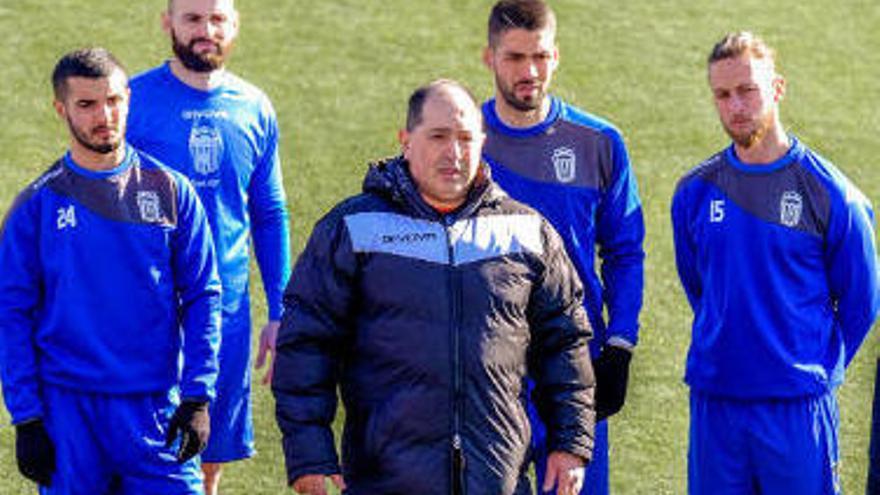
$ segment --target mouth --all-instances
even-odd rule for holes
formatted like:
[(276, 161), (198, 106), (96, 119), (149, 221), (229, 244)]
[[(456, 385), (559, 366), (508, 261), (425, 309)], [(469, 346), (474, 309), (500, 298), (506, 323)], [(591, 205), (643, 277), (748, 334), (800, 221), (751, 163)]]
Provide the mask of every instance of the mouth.
[(215, 52), (219, 51), (219, 44), (207, 39), (202, 38), (194, 40), (190, 43), (190, 49), (195, 52), (206, 52), (211, 51)]
[(521, 93), (526, 93), (530, 94), (539, 90), (539, 86), (536, 81), (522, 81), (515, 84), (514, 88), (516, 92)]
[(100, 126), (92, 129), (92, 135), (98, 138), (103, 139), (110, 139), (114, 138), (117, 134), (116, 130), (110, 127), (104, 126)]
[(731, 119), (729, 125), (732, 127), (741, 128), (751, 126), (752, 120), (748, 118), (742, 117), (735, 117)]
[(452, 180), (457, 179), (462, 176), (462, 171), (456, 168), (452, 167), (444, 167), (446, 168), (441, 168), (436, 171), (438, 175), (443, 178)]

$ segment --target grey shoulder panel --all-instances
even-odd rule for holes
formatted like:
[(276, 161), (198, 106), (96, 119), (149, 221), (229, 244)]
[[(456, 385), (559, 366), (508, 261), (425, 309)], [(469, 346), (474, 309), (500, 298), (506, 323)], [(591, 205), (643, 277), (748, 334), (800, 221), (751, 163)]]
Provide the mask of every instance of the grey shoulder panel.
[(177, 184), (171, 174), (159, 168), (143, 168), (136, 162), (125, 171), (108, 178), (92, 178), (81, 175), (66, 167), (58, 174), (48, 181), (47, 185), (56, 193), (74, 199), (96, 214), (111, 220), (129, 223), (154, 224), (176, 227), (177, 221)]
[(539, 135), (527, 137), (510, 136), (490, 129), (484, 152), (491, 161), (533, 181), (579, 187), (602, 189), (610, 183), (613, 172), (612, 146), (608, 137), (599, 131), (560, 119)]
[(769, 173), (749, 173), (739, 170), (733, 166), (715, 167), (708, 167), (700, 171), (697, 175), (715, 186), (741, 208), (764, 221), (799, 230), (814, 235), (823, 236), (827, 229), (830, 212), (830, 197), (828, 192), (819, 180), (798, 163), (794, 162), (787, 166)]

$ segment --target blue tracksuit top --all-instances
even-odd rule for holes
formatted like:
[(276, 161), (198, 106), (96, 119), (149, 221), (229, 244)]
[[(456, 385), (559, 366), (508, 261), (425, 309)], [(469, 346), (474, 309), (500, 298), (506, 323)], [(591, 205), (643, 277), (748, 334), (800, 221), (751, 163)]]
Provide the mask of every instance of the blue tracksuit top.
[[(637, 184), (623, 139), (615, 127), (552, 96), (550, 112), (543, 122), (528, 128), (511, 128), (496, 115), (494, 98), (484, 102), (482, 109), (487, 129), (487, 138), (483, 153), (497, 183), (512, 197), (534, 208), (547, 218), (560, 235), (585, 287), (584, 304), (594, 331), (591, 350), (594, 357), (610, 338), (619, 338), (633, 345), (637, 343), (639, 325), (638, 318), (642, 303), (644, 251), (644, 225)], [(601, 279), (595, 268), (596, 246), (601, 260)], [(603, 317), (603, 305), (607, 309), (608, 323)]]
[[(44, 382), (77, 390), (114, 394), (149, 393), (167, 390), (179, 382), (182, 397), (203, 400), (213, 398), (219, 341), (220, 287), (210, 230), (198, 198), (186, 179), (129, 147), (124, 161), (112, 170), (95, 172), (77, 166), (67, 154), (19, 195), (5, 217), (0, 242), (0, 366), (5, 402), (14, 424), (43, 415), (39, 385)], [(183, 352), (182, 377), (178, 373), (181, 348)]]
[[(206, 210), (214, 237), (218, 255), (225, 313), (230, 314), (248, 309), (249, 247), (251, 236), (263, 280), (270, 319), (279, 320), (282, 309), (282, 296), (290, 271), (288, 215), (278, 152), (278, 129), (276, 116), (269, 100), (259, 89), (228, 72), (223, 83), (208, 92), (189, 87), (174, 76), (166, 63), (132, 78), (130, 85), (132, 94), (127, 136), (132, 145), (154, 156), (170, 167), (184, 174), (192, 181)], [(248, 325), (233, 328), (224, 320), (223, 334), (250, 330)]]
[(814, 396), (828, 392), (843, 381), (844, 370), (866, 336), (878, 310), (878, 280), (872, 208), (865, 196), (833, 165), (792, 137), (792, 146), (783, 157), (769, 165), (750, 165), (739, 161), (732, 146), (704, 162), (680, 180), (671, 205), (677, 268), (694, 316), (691, 347), (688, 353), (685, 380), (695, 390), (715, 396), (752, 399)]

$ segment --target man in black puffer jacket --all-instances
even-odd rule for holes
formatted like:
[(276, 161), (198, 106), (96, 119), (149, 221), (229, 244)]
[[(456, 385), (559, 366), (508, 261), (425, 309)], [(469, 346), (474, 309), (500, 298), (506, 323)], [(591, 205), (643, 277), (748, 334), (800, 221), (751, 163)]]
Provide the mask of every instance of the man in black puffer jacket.
[[(370, 167), (361, 194), (345, 200), (318, 222), (294, 269), (286, 294), (273, 381), (289, 481), (297, 493), (324, 494), (326, 477), (349, 494), (433, 494), (502, 495), (531, 493), (526, 474), (530, 430), (525, 408), (524, 376), (529, 375), (537, 383), (532, 397), (548, 427), (549, 458), (546, 478), (562, 494), (577, 493), (592, 451), (594, 420), (594, 382), (587, 344), (591, 332), (582, 304), (582, 288), (557, 233), (532, 209), (507, 197), (492, 181), (479, 156), (483, 137), (481, 115), (471, 94), (455, 81), (440, 80), (418, 89), (410, 98), (406, 129), (399, 132), (404, 155)], [(331, 427), (337, 409), (337, 385), (346, 411), (340, 468)]]

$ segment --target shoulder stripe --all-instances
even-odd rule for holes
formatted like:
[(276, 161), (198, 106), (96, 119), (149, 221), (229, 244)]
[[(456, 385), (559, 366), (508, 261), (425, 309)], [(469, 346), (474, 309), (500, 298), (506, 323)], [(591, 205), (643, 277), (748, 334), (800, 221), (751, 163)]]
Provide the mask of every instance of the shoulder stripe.
[[(446, 229), (440, 223), (389, 212), (366, 212), (346, 216), (345, 220), (354, 252), (360, 253), (378, 253), (399, 256), (439, 264), (452, 264), (457, 266), (518, 253), (544, 253), (541, 235), (541, 218), (535, 214), (492, 215), (463, 219), (449, 227), (448, 238)], [(450, 245), (452, 256), (450, 260)]]
[(534, 214), (517, 214), (515, 215), (495, 215), (476, 217), (456, 222), (451, 229), (451, 236), (454, 249), (455, 264), (460, 265), (508, 255), (528, 252), (538, 254), (543, 254), (543, 245), (541, 237), (541, 218)]
[(389, 212), (365, 212), (346, 216), (344, 220), (349, 233), (354, 252), (363, 253), (381, 253), (416, 259), (433, 263), (444, 264), (448, 262), (444, 228), (438, 223)]

